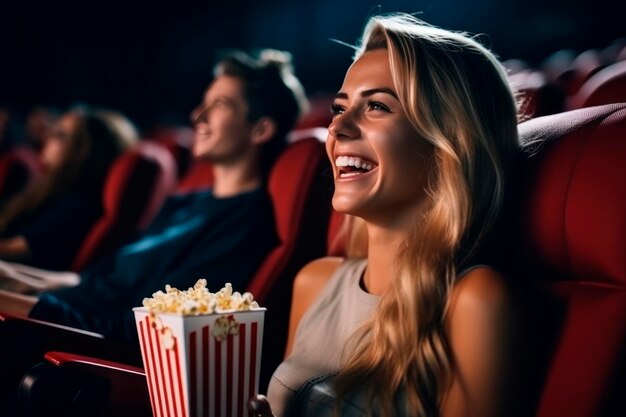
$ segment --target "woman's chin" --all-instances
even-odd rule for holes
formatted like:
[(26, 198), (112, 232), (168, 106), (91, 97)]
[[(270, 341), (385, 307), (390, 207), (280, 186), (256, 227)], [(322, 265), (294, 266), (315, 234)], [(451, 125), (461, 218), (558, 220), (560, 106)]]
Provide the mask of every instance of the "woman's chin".
[(336, 196), (336, 194), (333, 198), (332, 203), (334, 210), (340, 213), (348, 215), (357, 216), (363, 211), (362, 199), (356, 200), (352, 198), (344, 196)]

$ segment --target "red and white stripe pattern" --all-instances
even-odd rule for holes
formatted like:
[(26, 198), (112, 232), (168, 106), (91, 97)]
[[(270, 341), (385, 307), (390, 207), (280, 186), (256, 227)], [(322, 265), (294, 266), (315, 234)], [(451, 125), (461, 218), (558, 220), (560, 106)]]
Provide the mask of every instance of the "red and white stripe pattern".
[[(199, 321), (196, 317), (177, 318), (183, 320), (187, 319), (183, 335), (183, 326), (172, 325), (174, 343), (164, 346), (161, 330), (154, 326), (150, 317), (146, 314), (143, 318), (138, 317), (137, 323), (154, 417), (248, 417), (247, 401), (258, 392), (263, 317), (256, 315), (255, 320), (239, 320), (239, 333), (228, 337), (220, 342), (210, 333), (215, 319)], [(181, 346), (179, 340), (186, 340), (185, 346)], [(163, 320), (163, 326), (169, 326), (167, 320)]]

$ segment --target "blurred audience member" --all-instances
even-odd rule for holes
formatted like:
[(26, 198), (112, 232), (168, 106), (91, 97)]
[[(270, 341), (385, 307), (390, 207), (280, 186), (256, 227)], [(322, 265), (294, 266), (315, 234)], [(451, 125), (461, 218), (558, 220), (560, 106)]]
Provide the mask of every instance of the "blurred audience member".
[(44, 144), (60, 114), (57, 110), (51, 107), (40, 106), (36, 106), (26, 115), (25, 124), (24, 140), (25, 144), (38, 151), (42, 150)]
[(26, 263), (30, 265), (54, 269), (67, 269), (70, 264), (88, 230), (102, 212), (101, 201), (102, 187), (108, 169), (115, 158), (137, 141), (136, 132), (128, 130), (123, 132), (117, 127), (118, 119), (124, 117), (109, 111), (81, 108), (76, 108), (62, 115), (53, 126), (46, 137), (41, 152), (41, 158), (45, 172), (39, 179), (25, 190), (7, 202), (0, 212), (0, 259)]

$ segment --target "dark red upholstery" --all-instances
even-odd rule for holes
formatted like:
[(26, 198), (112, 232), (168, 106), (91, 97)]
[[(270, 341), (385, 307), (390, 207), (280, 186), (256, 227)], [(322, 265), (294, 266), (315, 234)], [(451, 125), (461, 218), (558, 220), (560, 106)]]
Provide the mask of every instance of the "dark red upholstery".
[(190, 165), (184, 176), (179, 181), (176, 188), (176, 193), (183, 193), (205, 189), (211, 186), (213, 182), (213, 171), (211, 163), (203, 160), (195, 160)]
[(281, 243), (268, 255), (249, 284), (247, 290), (253, 293), (262, 306), (267, 306), (266, 323), (272, 323), (265, 327), (265, 331), (261, 375), (261, 387), (268, 383), (271, 374), (282, 360), (286, 341), (291, 300), (293, 278), (305, 264), (313, 259), (324, 255), (326, 248), (326, 235), (330, 206), (329, 197), (331, 177), (323, 175), (329, 171), (328, 161), (323, 144), (318, 137), (309, 137), (292, 143), (276, 162), (268, 180), (268, 189), (274, 205), (277, 232)]
[(559, 78), (568, 96), (572, 96), (577, 93), (577, 92), (587, 79), (602, 68), (604, 64), (601, 60), (601, 57), (599, 51), (595, 49), (589, 49), (577, 55), (573, 60), (569, 69), (564, 72)]
[(621, 61), (604, 68), (592, 76), (582, 85), (577, 94), (572, 97), (568, 104), (568, 109), (576, 109), (584, 107), (589, 107), (611, 103), (626, 102), (626, 61)]
[(539, 315), (535, 335), (546, 367), (539, 396), (537, 417), (584, 417), (622, 414), (626, 409), (624, 356), (626, 347), (626, 103), (586, 108), (531, 120), (520, 125), (520, 134), (529, 154), (523, 199), (522, 218), (523, 245), (530, 276), (538, 289), (547, 296), (544, 308), (534, 305)]
[(108, 173), (103, 192), (103, 214), (89, 232), (73, 262), (72, 269), (78, 272), (97, 258), (112, 250), (132, 233), (146, 227), (154, 217), (167, 196), (175, 187), (176, 169), (173, 157), (163, 146), (148, 142), (142, 142), (135, 148), (125, 153), (116, 160)]
[(563, 110), (565, 99), (565, 93), (559, 85), (549, 80), (541, 71), (525, 70), (509, 75), (509, 81), (514, 88), (523, 96), (521, 107), (521, 111), (525, 118), (532, 118), (557, 113)]
[(0, 201), (5, 201), (23, 190), (33, 180), (41, 173), (42, 168), (37, 153), (33, 150), (26, 147), (20, 146), (12, 149), (0, 156)]
[(172, 154), (176, 162), (178, 179), (180, 179), (184, 177), (191, 166), (193, 162), (192, 148), (194, 137), (194, 132), (192, 128), (188, 126), (171, 125), (165, 126), (158, 126), (146, 135), (146, 139), (165, 146)]
[[(294, 261), (293, 256), (297, 254), (297, 243), (301, 243), (306, 252), (314, 251), (317, 256), (322, 255), (325, 247), (325, 232), (313, 230), (312, 224), (316, 229), (326, 225), (329, 208), (323, 190), (322, 166), (326, 166), (326, 157), (323, 144), (315, 136), (297, 141), (290, 145), (288, 155), (278, 159), (268, 179), (268, 190), (273, 202), (278, 236), (281, 242), (265, 260), (248, 286), (248, 290), (255, 294), (256, 298), (262, 301), (270, 297), (270, 292), (275, 290), (274, 285), (279, 278), (274, 271), (281, 270)], [(317, 239), (300, 242), (303, 231), (307, 231)], [(306, 257), (312, 260), (312, 255), (307, 252)]]
[(339, 256), (341, 257), (346, 256), (347, 239), (342, 229), (343, 224), (346, 220), (347, 216), (332, 209), (329, 221), (329, 225), (327, 235), (327, 256)]

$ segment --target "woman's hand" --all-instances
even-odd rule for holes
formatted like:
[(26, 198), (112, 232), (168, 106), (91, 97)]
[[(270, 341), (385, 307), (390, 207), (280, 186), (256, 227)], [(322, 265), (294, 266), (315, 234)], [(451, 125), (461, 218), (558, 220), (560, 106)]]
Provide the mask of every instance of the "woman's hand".
[(19, 272), (14, 268), (12, 264), (0, 260), (0, 289), (5, 290), (10, 292), (21, 293), (27, 293), (30, 291), (31, 287), (19, 280)]
[(253, 413), (254, 417), (274, 417), (268, 400), (264, 395), (257, 395), (248, 401), (248, 410)]

